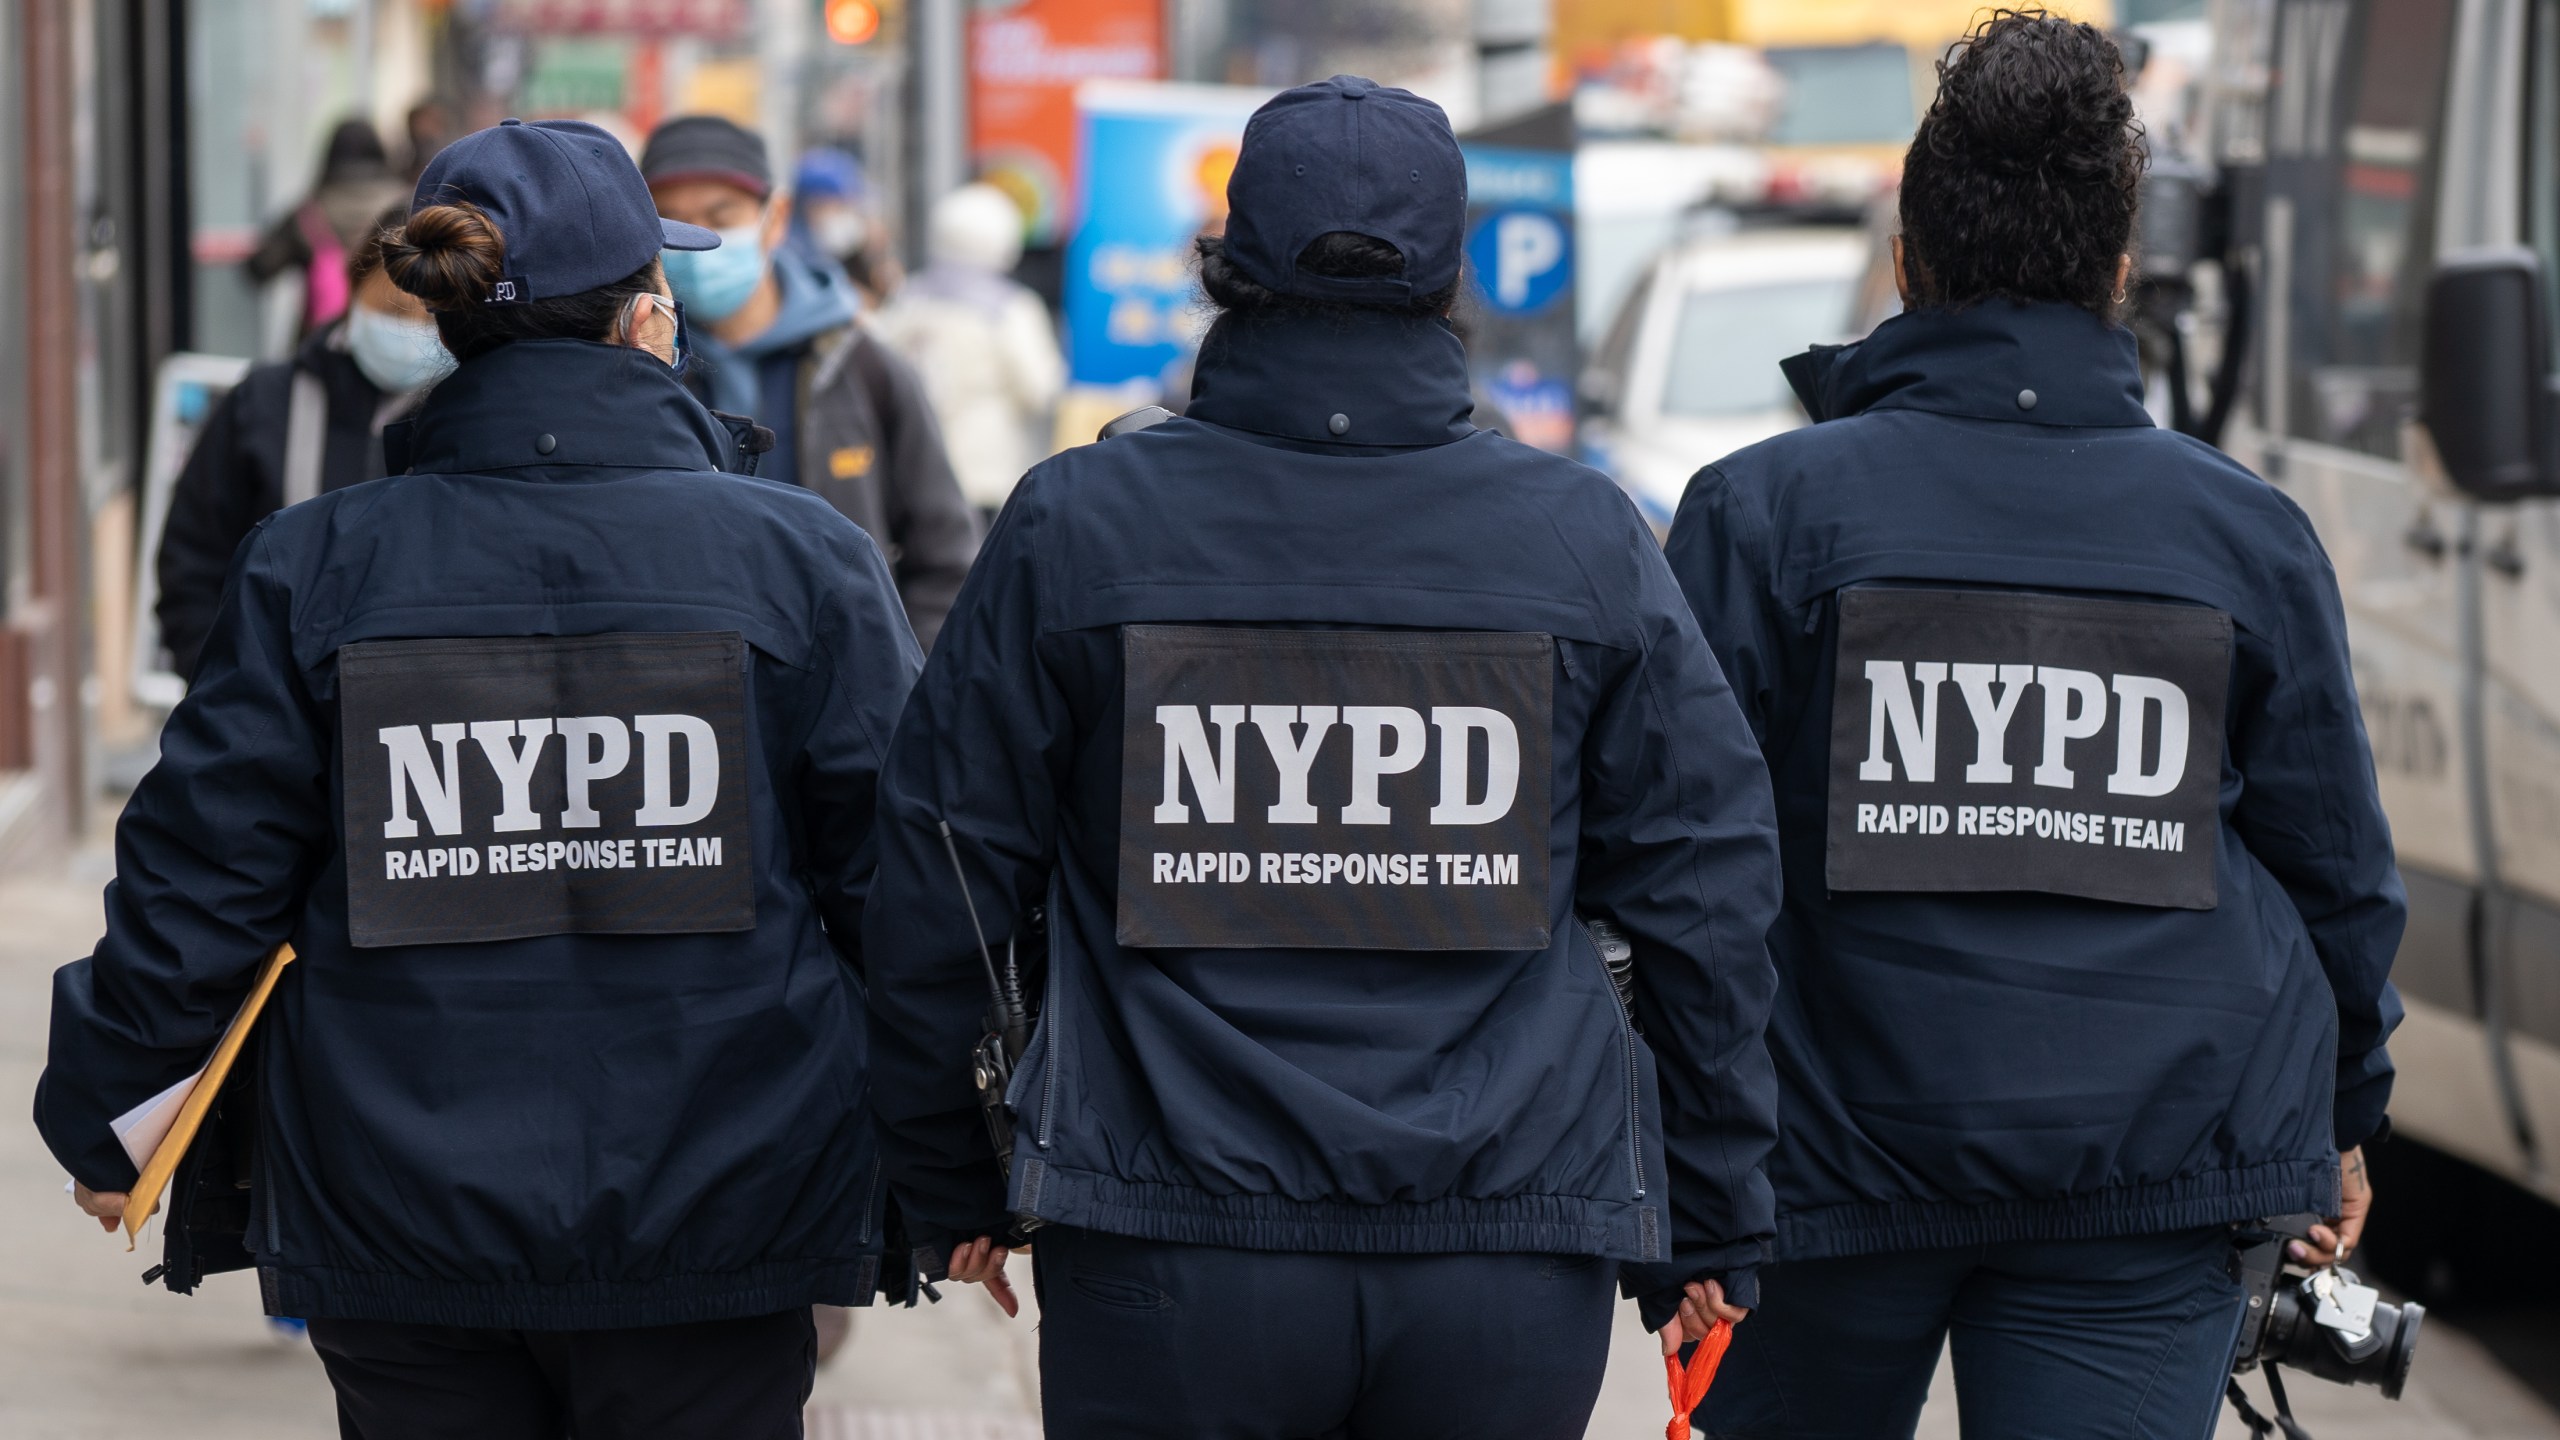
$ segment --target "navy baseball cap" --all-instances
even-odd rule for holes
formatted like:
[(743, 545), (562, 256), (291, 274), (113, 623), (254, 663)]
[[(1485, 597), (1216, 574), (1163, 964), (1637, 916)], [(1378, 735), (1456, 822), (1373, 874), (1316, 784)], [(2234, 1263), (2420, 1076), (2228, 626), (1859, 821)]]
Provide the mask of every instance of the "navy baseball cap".
[[(1446, 116), (1437, 103), (1360, 77), (1341, 75), (1286, 91), (1264, 104), (1249, 120), (1228, 188), (1230, 211), (1224, 239), (1224, 255), (1250, 278), (1273, 291), (1314, 299), (1402, 302), (1448, 287), (1460, 274), (1466, 206), (1465, 163)], [(1336, 231), (1356, 232), (1391, 244), (1405, 257), (1401, 277), (1338, 277), (1299, 273), (1297, 257), (1317, 236)]]
[(707, 251), (721, 244), (716, 232), (661, 217), (639, 170), (617, 139), (596, 124), (571, 120), (533, 122), (509, 119), (456, 140), (437, 153), (419, 179), (410, 212), (441, 203), (469, 202), (492, 218), (505, 244), (505, 272), (489, 302), (512, 303), (572, 296), (621, 280), (644, 268), (663, 249)]

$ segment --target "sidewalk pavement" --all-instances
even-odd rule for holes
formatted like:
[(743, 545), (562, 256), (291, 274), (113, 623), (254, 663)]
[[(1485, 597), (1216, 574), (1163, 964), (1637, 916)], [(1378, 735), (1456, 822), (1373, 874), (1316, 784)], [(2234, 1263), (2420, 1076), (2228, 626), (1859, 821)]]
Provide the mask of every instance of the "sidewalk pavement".
[[(53, 877), (0, 880), (0, 1104), (20, 1119), (0, 1124), (0, 1435), (12, 1440), (83, 1440), (160, 1433), (200, 1440), (325, 1440), (336, 1432), (327, 1381), (306, 1343), (275, 1341), (260, 1316), (255, 1281), (245, 1273), (215, 1277), (193, 1297), (174, 1297), (137, 1279), (157, 1257), (156, 1227), (133, 1255), (72, 1209), (59, 1171), (24, 1118), (43, 1059), (51, 969), (87, 950), (98, 932), (105, 853), (85, 850)], [(858, 1312), (850, 1344), (818, 1378), (811, 1408), (811, 1440), (1036, 1440), (1036, 1332), (1025, 1261), (1014, 1265), (1027, 1312), (1010, 1322), (974, 1287), (947, 1287), (941, 1305)], [(2308, 1429), (2325, 1440), (2560, 1440), (2560, 1421), (2459, 1332), (2430, 1322), (2408, 1398), (2395, 1406), (2370, 1390), (2345, 1391), (2307, 1378), (2291, 1387)], [(1588, 1434), (1613, 1440), (1651, 1440), (1667, 1418), (1659, 1351), (1622, 1305), (1607, 1382)], [(1956, 1440), (1951, 1390), (1943, 1365), (1920, 1440)], [(2228, 1414), (2215, 1440), (2248, 1440)]]

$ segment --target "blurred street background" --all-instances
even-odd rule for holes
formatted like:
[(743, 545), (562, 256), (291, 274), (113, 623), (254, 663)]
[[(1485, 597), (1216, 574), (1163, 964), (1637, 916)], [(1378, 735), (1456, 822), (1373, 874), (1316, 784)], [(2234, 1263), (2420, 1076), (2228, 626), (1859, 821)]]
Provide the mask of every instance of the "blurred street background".
[[(109, 827), (185, 685), (158, 628), (156, 562), (174, 488), (196, 438), (247, 367), (327, 344), (353, 303), (342, 263), (442, 144), (503, 117), (591, 119), (638, 148), (663, 120), (718, 114), (762, 136), (792, 207), (791, 249), (855, 296), (860, 322), (918, 366), (967, 499), (991, 514), (1021, 469), (1138, 404), (1183, 408), (1202, 327), (1190, 242), (1218, 230), (1243, 120), (1276, 89), (1345, 71), (1416, 90), (1447, 109), (1469, 157), (1471, 284), (1459, 315), (1483, 416), (1516, 439), (1605, 469), (1659, 529), (1700, 465), (1806, 420), (1776, 363), (1810, 344), (1853, 340), (1899, 309), (1886, 257), (1902, 151), (1932, 92), (1935, 57), (1977, 17), (1961, 0), (0, 0), (0, 1096), (25, 1101), (41, 1063), (48, 974), (95, 939)], [(2382, 1283), (2434, 1310), (2407, 1399), (2295, 1383), (2318, 1437), (2560, 1437), (2560, 1264), (2540, 1240), (2560, 1214), (2560, 604), (2560, 488), (2468, 495), (2446, 481), (2416, 412), (2430, 278), (2445, 258), (2500, 244), (2560, 273), (2560, 0), (2077, 0), (2054, 8), (2111, 29), (2123, 44), (2152, 161), (2132, 306), (2156, 420), (2241, 456), (2302, 503), (2340, 567), (2370, 732), (2412, 895), (2396, 1141), (2376, 1158), (2382, 1200), (2367, 1259)], [(305, 1344), (269, 1333), (244, 1275), (180, 1301), (136, 1282), (145, 1265), (78, 1217), (31, 1126), (0, 1125), (0, 1436), (331, 1434), (327, 1388)], [(819, 1381), (811, 1433), (825, 1438), (1035, 1435), (1035, 1333), (967, 1292), (920, 1312), (867, 1312)], [(1659, 1360), (1628, 1321), (1593, 1435), (1650, 1435), (1663, 1421)], [(953, 314), (994, 296), (1020, 311), (978, 349), (952, 348)], [(1923, 1435), (1954, 1435), (1944, 1379)]]

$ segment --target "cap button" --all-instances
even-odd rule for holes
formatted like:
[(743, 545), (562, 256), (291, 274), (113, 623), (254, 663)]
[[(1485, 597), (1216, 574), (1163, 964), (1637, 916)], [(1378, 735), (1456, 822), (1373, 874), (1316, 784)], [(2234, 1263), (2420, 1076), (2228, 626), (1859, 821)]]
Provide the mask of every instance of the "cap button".
[(1345, 434), (1350, 427), (1350, 421), (1348, 416), (1341, 413), (1335, 413), (1327, 420), (1327, 429), (1334, 435), (1339, 436)]
[(2038, 405), (2038, 395), (2031, 389), (2021, 389), (2016, 398), (2016, 404), (2021, 410), (2032, 411)]
[(556, 450), (558, 441), (552, 434), (544, 433), (537, 436), (534, 442), (534, 448), (539, 455), (550, 455)]
[(503, 126), (518, 126), (524, 124), (520, 118), (510, 117), (501, 120), (500, 124)]

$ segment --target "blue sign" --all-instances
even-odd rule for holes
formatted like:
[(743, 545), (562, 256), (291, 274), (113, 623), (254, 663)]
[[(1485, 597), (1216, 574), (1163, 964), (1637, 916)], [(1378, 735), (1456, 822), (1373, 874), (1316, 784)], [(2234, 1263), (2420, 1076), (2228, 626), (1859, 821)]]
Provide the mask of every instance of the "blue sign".
[(1467, 249), (1473, 285), (1483, 305), (1467, 338), (1471, 378), (1501, 411), (1512, 438), (1553, 452), (1571, 454), (1577, 445), (1573, 385), (1580, 369), (1580, 353), (1573, 326), (1575, 258), (1572, 126), (1569, 109), (1556, 108), (1501, 129), (1509, 144), (1462, 139), (1469, 189)]
[(1574, 205), (1571, 152), (1462, 142), (1471, 207), (1526, 206), (1570, 214)]
[(1205, 319), (1192, 256), (1195, 237), (1224, 220), (1226, 180), (1233, 167), (1245, 121), (1268, 92), (1201, 84), (1089, 83), (1078, 94), (1081, 159), (1078, 227), (1068, 249), (1064, 294), (1071, 376), (1078, 384), (1109, 385), (1161, 378), (1169, 367), (1196, 348)]
[(1466, 244), (1486, 303), (1502, 314), (1525, 315), (1540, 311), (1557, 299), (1571, 277), (1571, 232), (1568, 218), (1542, 208), (1507, 207), (1491, 211), (1477, 220)]

